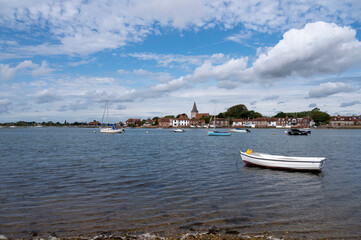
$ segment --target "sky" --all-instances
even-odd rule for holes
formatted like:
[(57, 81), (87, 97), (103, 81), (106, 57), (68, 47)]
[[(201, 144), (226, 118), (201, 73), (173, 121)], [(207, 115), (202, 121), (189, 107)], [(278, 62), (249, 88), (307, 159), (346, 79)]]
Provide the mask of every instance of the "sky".
[(361, 1), (357, 0), (277, 0), (133, 0), (69, 0), (58, 1), (52, 0), (0, 0), (0, 122), (25, 121), (53, 121), (66, 122), (101, 120), (107, 101), (109, 110), (109, 122), (125, 121), (129, 118), (149, 118), (186, 113), (190, 116), (194, 101), (200, 113), (214, 114), (225, 111), (233, 105), (241, 104), (266, 116), (272, 116), (280, 112), (310, 111), (316, 107), (332, 115), (361, 115)]

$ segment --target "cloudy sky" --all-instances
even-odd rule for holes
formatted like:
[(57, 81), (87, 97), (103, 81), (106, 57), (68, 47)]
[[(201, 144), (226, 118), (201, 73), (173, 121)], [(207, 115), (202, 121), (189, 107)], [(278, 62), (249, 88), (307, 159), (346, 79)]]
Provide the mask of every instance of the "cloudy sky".
[(121, 0), (73, 0), (67, 1), (39, 0), (0, 0), (0, 122), (19, 121), (57, 121), (64, 122), (101, 120), (105, 104), (108, 99), (111, 122), (124, 121), (129, 118), (161, 117), (170, 114), (189, 113), (195, 101), (200, 112), (218, 113), (236, 104), (244, 104), (249, 108), (270, 117), (278, 112), (301, 111), (312, 110), (315, 106), (332, 115), (339, 114), (344, 115), (361, 114), (361, 2), (357, 0), (301, 0), (256, 0), (139, 0), (135, 1)]

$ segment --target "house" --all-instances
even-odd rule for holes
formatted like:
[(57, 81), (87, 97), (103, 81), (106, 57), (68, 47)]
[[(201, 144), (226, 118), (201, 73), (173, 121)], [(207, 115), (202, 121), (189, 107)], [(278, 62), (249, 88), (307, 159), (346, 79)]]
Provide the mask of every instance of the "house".
[(331, 125), (331, 127), (337, 127), (350, 126), (354, 126), (358, 122), (355, 116), (342, 116), (338, 115), (333, 117), (332, 116), (331, 122), (330, 120), (329, 125)]
[(245, 127), (249, 121), (245, 119), (233, 119), (232, 127)]
[(88, 123), (89, 126), (97, 126), (101, 125), (99, 121), (93, 120), (93, 121)]
[(207, 122), (203, 119), (190, 119), (189, 121), (189, 125), (192, 127), (205, 127), (206, 123)]
[(139, 119), (128, 119), (126, 122), (126, 124), (127, 126), (138, 127), (141, 125), (141, 120)]
[(255, 127), (259, 128), (263, 128), (268, 127), (269, 123), (269, 118), (256, 118), (252, 120), (252, 122), (255, 126)]
[(214, 123), (217, 128), (227, 128), (229, 127), (229, 123), (228, 119), (222, 118), (216, 118), (216, 123), (213, 118), (210, 122), (210, 126), (213, 127), (214, 127)]
[(144, 122), (143, 126), (146, 127), (151, 127), (153, 123), (153, 121), (149, 118)]
[(169, 128), (171, 125), (172, 119), (168, 118), (160, 118), (159, 117), (158, 122), (159, 127), (164, 128)]
[(184, 127), (189, 126), (189, 119), (187, 115), (188, 114), (182, 113), (184, 114), (180, 114), (177, 118), (172, 119), (171, 125), (174, 127)]

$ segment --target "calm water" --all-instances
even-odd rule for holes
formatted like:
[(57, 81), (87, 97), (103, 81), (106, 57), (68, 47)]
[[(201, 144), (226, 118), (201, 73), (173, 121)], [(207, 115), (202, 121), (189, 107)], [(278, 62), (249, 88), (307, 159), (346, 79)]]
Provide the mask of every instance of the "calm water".
[[(248, 234), (269, 232), (276, 236), (284, 234), (292, 237), (313, 238), (327, 237), (331, 238), (346, 237), (353, 239), (361, 238), (361, 130), (313, 130), (311, 136), (286, 136), (283, 130), (253, 130), (249, 134), (235, 133), (230, 137), (210, 137), (205, 135), (205, 130), (188, 130), (184, 133), (172, 133), (168, 130), (155, 130), (129, 129), (123, 135), (102, 135), (92, 129), (60, 128), (25, 128), (21, 129), (0, 129), (0, 234), (10, 237), (26, 238), (35, 232), (42, 236), (53, 234), (66, 237), (80, 235), (92, 236), (104, 232), (113, 234), (136, 233), (154, 233), (164, 236), (178, 236), (182, 233), (192, 231), (206, 231), (211, 228), (217, 228), (224, 232), (232, 230)], [(245, 167), (240, 159), (239, 151), (248, 149), (275, 154), (327, 157), (322, 174), (282, 171)]]

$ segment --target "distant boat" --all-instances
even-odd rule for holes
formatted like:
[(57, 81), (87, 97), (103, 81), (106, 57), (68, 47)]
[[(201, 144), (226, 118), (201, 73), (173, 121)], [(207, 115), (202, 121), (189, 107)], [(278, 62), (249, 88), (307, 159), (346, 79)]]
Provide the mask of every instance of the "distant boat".
[[(124, 129), (122, 128), (117, 128), (115, 124), (108, 124), (105, 126), (101, 126), (99, 130), (100, 130), (101, 133), (123, 133), (124, 131)], [(103, 122), (105, 114), (107, 115), (107, 120), (108, 118), (108, 102), (107, 100), (105, 107), (102, 119), (102, 123)]]
[(211, 136), (229, 136), (231, 135), (230, 131), (225, 132), (219, 131), (208, 131), (208, 135)]
[(181, 129), (173, 129), (173, 132), (177, 133), (181, 133), (186, 131), (182, 129)]
[(117, 127), (113, 125), (109, 125), (107, 126), (103, 126), (100, 128), (100, 132), (103, 133), (122, 133), (124, 132), (123, 128), (115, 128)]
[[(213, 131), (208, 131), (208, 136), (231, 136), (231, 132), (229, 130), (227, 131), (217, 131), (215, 130), (216, 126), (216, 118), (214, 115), (214, 120)], [(211, 120), (210, 121), (211, 123)]]
[(247, 152), (240, 151), (241, 157), (243, 161), (247, 165), (253, 166), (252, 165), (265, 167), (270, 168), (284, 169), (295, 170), (320, 171), (322, 170), (323, 165), (326, 158), (322, 157), (296, 157), (288, 156), (274, 155), (262, 153), (252, 152), (252, 150), (248, 148)]
[(244, 133), (248, 133), (251, 132), (251, 131), (247, 129), (235, 128), (236, 129), (231, 129), (232, 132)]
[(287, 134), (290, 135), (308, 135), (310, 132), (303, 130), (301, 130), (293, 128), (291, 129), (290, 129), (284, 132)]

